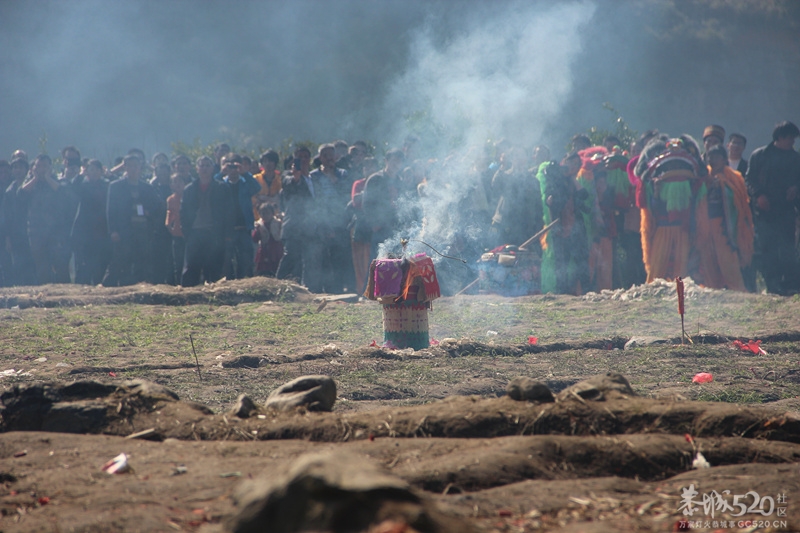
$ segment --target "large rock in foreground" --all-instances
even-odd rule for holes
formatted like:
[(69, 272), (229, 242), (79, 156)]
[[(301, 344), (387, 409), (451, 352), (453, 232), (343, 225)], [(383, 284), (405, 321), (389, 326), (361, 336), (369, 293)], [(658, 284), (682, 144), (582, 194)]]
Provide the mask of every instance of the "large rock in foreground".
[[(274, 474), (243, 483), (234, 496), (239, 512), (227, 522), (226, 529), (235, 533), (321, 531), (336, 533), (366, 531), (371, 527), (392, 523), (409, 526), (420, 533), (468, 533), (474, 529), (467, 523), (444, 515), (423, 495), (411, 489), (407, 482), (384, 471), (362, 457), (343, 452), (323, 454), (312, 454), (300, 457), (284, 472), (276, 476)], [(408, 531), (404, 528), (397, 531)]]

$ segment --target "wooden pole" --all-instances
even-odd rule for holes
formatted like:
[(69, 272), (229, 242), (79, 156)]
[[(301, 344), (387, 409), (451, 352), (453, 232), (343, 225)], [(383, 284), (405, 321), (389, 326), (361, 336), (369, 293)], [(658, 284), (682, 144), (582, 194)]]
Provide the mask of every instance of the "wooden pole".
[(454, 296), (458, 296), (462, 294), (471, 288), (477, 283), (480, 281), (480, 277), (474, 280), (474, 281), (470, 283), (461, 290), (454, 295)]
[(556, 218), (556, 219), (546, 226), (541, 230), (518, 247), (518, 249), (522, 250), (526, 250), (528, 246), (537, 240), (543, 235), (547, 233), (554, 225), (560, 221), (560, 218)]
[(681, 345), (684, 345), (684, 341), (686, 336), (685, 331), (684, 314), (685, 316), (684, 301), (684, 285), (683, 281), (681, 277), (676, 277), (676, 289), (678, 301), (678, 310), (680, 315), (681, 321), (681, 327), (682, 331), (681, 338)]
[(195, 346), (193, 340), (192, 334), (190, 333), (189, 335), (191, 344), (196, 362), (198, 373), (198, 377), (201, 382), (202, 378), (200, 369), (199, 360), (196, 353)]

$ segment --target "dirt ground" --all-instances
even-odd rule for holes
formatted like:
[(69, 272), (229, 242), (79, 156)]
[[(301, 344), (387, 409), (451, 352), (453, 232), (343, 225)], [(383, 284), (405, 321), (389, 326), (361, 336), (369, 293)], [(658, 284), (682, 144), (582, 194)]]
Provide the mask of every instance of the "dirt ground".
[[(237, 509), (231, 496), (243, 481), (267, 475), (310, 451), (343, 450), (374, 460), (436, 504), (443, 513), (469, 521), (478, 531), (675, 531), (684, 519), (706, 531), (800, 531), (800, 299), (763, 295), (742, 295), (687, 285), (686, 328), (693, 342), (681, 345), (674, 290), (666, 283), (582, 297), (470, 295), (437, 300), (429, 319), (434, 346), (420, 351), (382, 349), (380, 305), (351, 298), (320, 298), (295, 285), (256, 278), (189, 289), (144, 285), (128, 288), (57, 286), (0, 290), (0, 387), (3, 405), (0, 446), (0, 531), (222, 531)], [(261, 404), (278, 385), (308, 373), (330, 375), (338, 386), (337, 402), (332, 413), (258, 411), (259, 415), (242, 420), (229, 413), (241, 393)], [(694, 484), (698, 501), (713, 491), (754, 504), (754, 497), (785, 498), (768, 516), (756, 505), (741, 517), (729, 509), (680, 511), (682, 489)], [(619, 372), (629, 380), (635, 395), (612, 395), (600, 402), (556, 394), (581, 380), (608, 372)], [(519, 375), (543, 381), (559, 398), (555, 403), (516, 402), (504, 395), (507, 382)], [(132, 472), (110, 476), (99, 468), (121, 452), (129, 454)], [(732, 341), (760, 340), (765, 353), (742, 351)], [(128, 380), (145, 380), (157, 384), (146, 395)], [(712, 383), (691, 383), (696, 372), (712, 373)], [(699, 450), (712, 468), (691, 469)]]

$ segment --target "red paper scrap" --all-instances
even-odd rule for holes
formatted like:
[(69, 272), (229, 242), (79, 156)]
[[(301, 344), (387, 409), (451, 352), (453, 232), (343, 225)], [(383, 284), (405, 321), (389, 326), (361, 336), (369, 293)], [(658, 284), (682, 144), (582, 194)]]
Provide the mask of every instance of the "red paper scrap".
[(693, 383), (705, 383), (712, 382), (713, 378), (712, 374), (704, 372), (702, 372), (695, 375), (692, 380)]
[(743, 351), (749, 351), (757, 355), (767, 355), (767, 353), (760, 345), (762, 341), (760, 340), (750, 340), (746, 344), (738, 340), (734, 340), (733, 343), (736, 347)]
[(538, 337), (533, 336), (529, 336), (528, 339), (528, 344), (531, 345), (537, 345), (538, 341)]

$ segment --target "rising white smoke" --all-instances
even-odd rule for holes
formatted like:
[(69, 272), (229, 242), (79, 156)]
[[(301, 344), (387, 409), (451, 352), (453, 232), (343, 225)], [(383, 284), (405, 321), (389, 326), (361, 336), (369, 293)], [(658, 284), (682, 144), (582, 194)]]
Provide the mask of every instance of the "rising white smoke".
[[(435, 246), (450, 250), (459, 231), (467, 238), (477, 238), (478, 227), (465, 227), (460, 213), (465, 207), (474, 208), (476, 200), (464, 201), (478, 189), (479, 169), (472, 168), (488, 141), (503, 137), (528, 148), (543, 141), (543, 134), (560, 114), (572, 91), (577, 60), (583, 49), (582, 31), (592, 18), (597, 6), (589, 1), (547, 4), (522, 1), (507, 3), (485, 3), (463, 16), (459, 26), (444, 39), (436, 17), (431, 17), (413, 34), (408, 68), (398, 78), (387, 97), (384, 115), (397, 122), (384, 126), (398, 146), (409, 131), (422, 130), (422, 152), (447, 162), (445, 167), (437, 166), (422, 204), (426, 218), (424, 229), (412, 223), (405, 226), (384, 247), (384, 253), (395, 250), (401, 237), (422, 237)], [(406, 122), (399, 122), (398, 117), (406, 117)]]
[(593, 2), (563, 2), (547, 6), (526, 1), (511, 3), (485, 3), (464, 19), (464, 29), (442, 43), (431, 20), (413, 35), (409, 67), (394, 85), (387, 99), (387, 116), (397, 117), (398, 109), (410, 113), (420, 110), (428, 111), (431, 120), (441, 125), (452, 135), (462, 134), (466, 145), (479, 145), (492, 135), (508, 136), (525, 143), (537, 142), (550, 121), (557, 116), (571, 92), (575, 62), (583, 47), (581, 36), (582, 29), (592, 18), (596, 8)]

